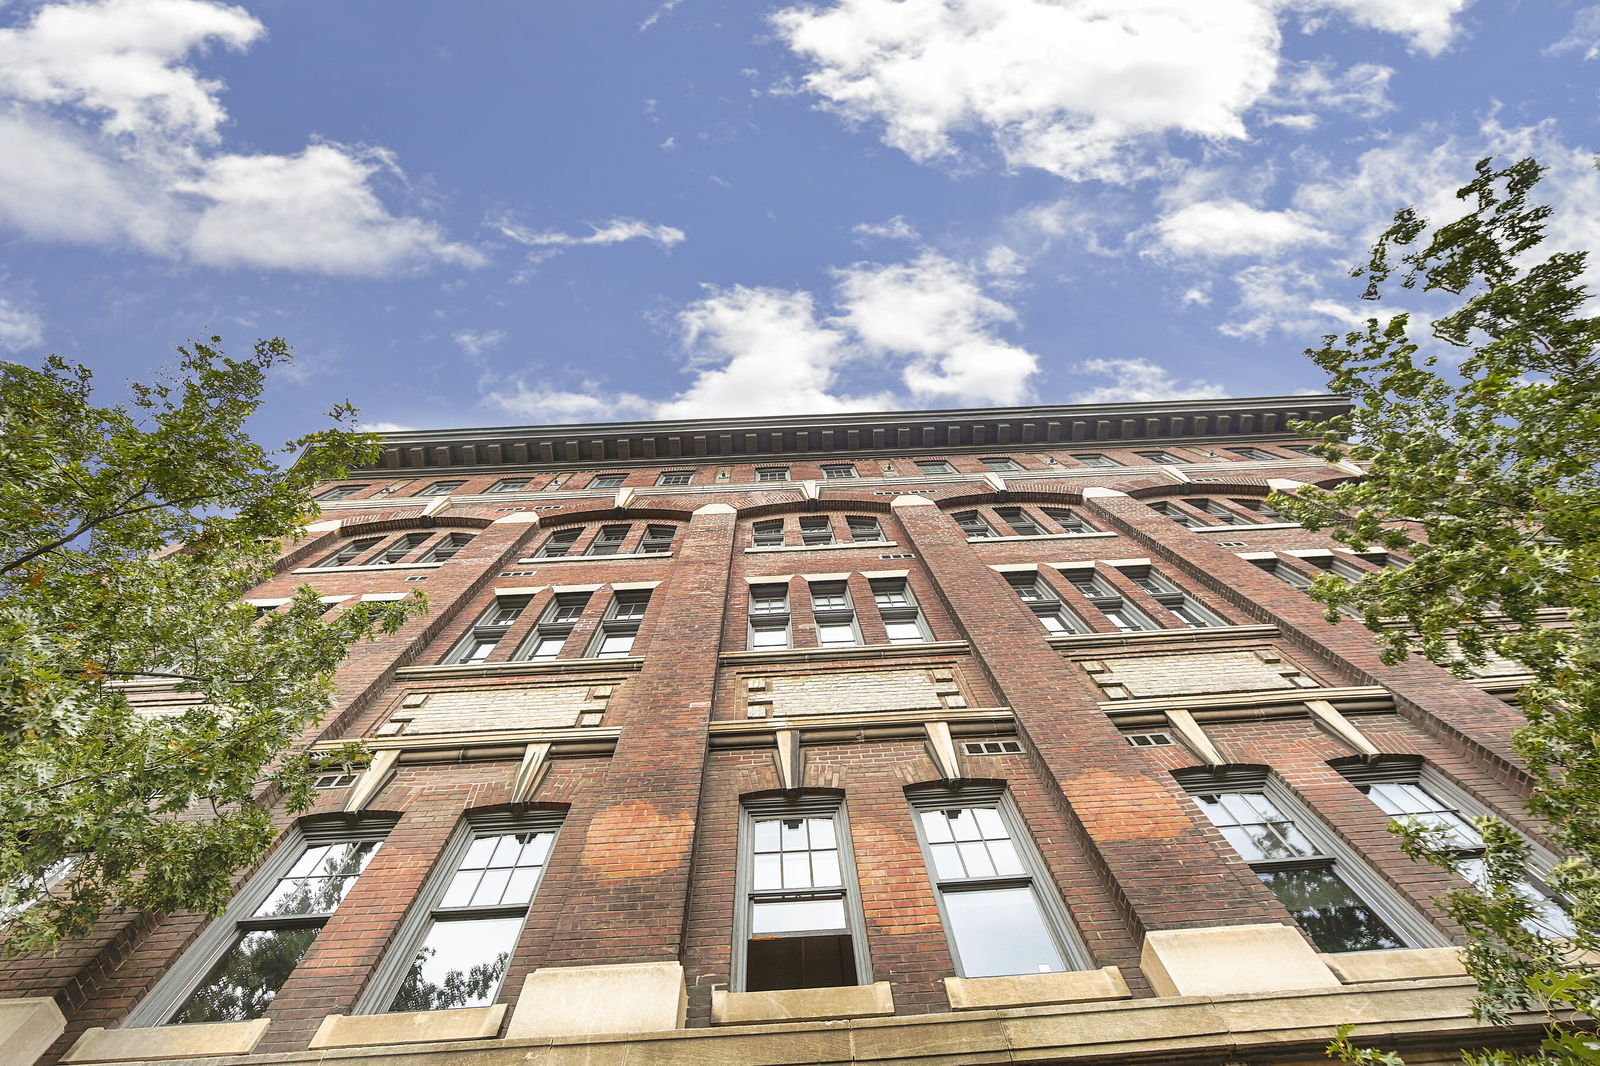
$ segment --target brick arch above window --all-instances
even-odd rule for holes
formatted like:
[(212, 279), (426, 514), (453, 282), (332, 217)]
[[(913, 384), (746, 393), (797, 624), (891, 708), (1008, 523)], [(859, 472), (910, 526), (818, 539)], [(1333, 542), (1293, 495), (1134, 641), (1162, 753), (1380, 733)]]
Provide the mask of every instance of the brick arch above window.
[(1035, 487), (1025, 487), (1018, 486), (1001, 493), (988, 490), (941, 497), (929, 497), (942, 511), (962, 510), (977, 507), (1005, 506), (1025, 503), (1043, 505), (1078, 506), (1084, 502), (1081, 492)]
[(482, 529), (492, 524), (493, 519), (467, 516), (438, 516), (416, 517), (412, 516), (356, 523), (342, 526), (337, 532), (342, 537), (348, 537), (414, 530), (418, 531)]

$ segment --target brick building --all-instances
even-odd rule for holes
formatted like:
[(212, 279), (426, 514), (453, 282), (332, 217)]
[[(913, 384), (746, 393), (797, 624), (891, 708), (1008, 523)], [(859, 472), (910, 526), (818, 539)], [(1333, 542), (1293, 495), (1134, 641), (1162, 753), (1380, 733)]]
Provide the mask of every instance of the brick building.
[[(1302, 589), (1321, 570), (1350, 575), (1405, 560), (1348, 551), (1287, 521), (1264, 501), (1271, 489), (1359, 475), (1310, 456), (1288, 423), (1338, 412), (1336, 397), (1284, 398), (418, 432), (388, 435), (379, 464), (321, 492), (323, 514), (249, 601), (269, 611), (306, 583), (336, 605), (426, 590), (432, 611), (396, 635), (352, 650), (317, 744), (363, 738), (375, 756), (358, 775), (328, 774), (317, 809), (295, 820), (222, 917), (122, 915), (54, 956), (7, 961), (0, 976), (0, 1064), (164, 1061), (202, 1054), (230, 1062), (561, 1064), (1315, 1062), (1338, 1023), (1405, 1049), (1414, 1063), (1455, 1061), (1458, 1047), (1528, 1040), (1529, 1026), (1495, 1031), (1473, 1022), (1454, 929), (1432, 901), (1455, 877), (1405, 859), (1385, 826), (1399, 812), (1455, 827), (1465, 853), (1479, 843), (1464, 819), (1492, 810), (1528, 833), (1538, 865), (1553, 861), (1520, 808), (1528, 784), (1512, 753), (1514, 666), (1465, 681), (1424, 663), (1385, 667), (1359, 624), (1329, 624)], [(157, 707), (178, 697), (147, 686), (135, 695)]]

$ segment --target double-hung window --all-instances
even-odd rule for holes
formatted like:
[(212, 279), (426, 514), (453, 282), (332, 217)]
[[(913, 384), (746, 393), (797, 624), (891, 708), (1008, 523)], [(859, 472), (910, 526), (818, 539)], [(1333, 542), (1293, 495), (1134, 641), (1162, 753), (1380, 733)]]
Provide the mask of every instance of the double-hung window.
[(692, 482), (693, 471), (686, 470), (662, 472), (658, 477), (656, 484), (660, 486), (679, 486), (688, 485)]
[(627, 476), (620, 474), (599, 474), (591, 478), (586, 487), (593, 490), (614, 490), (622, 487)]
[(370, 486), (367, 484), (354, 484), (334, 487), (316, 495), (314, 499), (319, 502), (330, 502), (345, 499)]
[(473, 540), (473, 534), (457, 533), (449, 534), (425, 554), (421, 561), (428, 563), (441, 563), (450, 559)]
[(1288, 585), (1298, 590), (1304, 591), (1310, 588), (1312, 581), (1310, 576), (1297, 568), (1277, 558), (1248, 560), (1259, 568)]
[(529, 596), (500, 597), (479, 617), (466, 637), (451, 652), (444, 662), (451, 663), (480, 663), (486, 661), (499, 645), (508, 629), (521, 615), (529, 602)]
[(576, 528), (557, 530), (548, 537), (536, 554), (536, 558), (558, 558), (568, 556), (583, 531)]
[(607, 525), (601, 527), (596, 537), (589, 545), (585, 554), (589, 556), (603, 556), (617, 554), (627, 537), (630, 527), (626, 525)]
[(643, 554), (665, 554), (670, 552), (675, 536), (676, 528), (670, 525), (647, 525), (638, 550)]
[(802, 545), (828, 545), (834, 543), (834, 535), (830, 518), (824, 516), (808, 516), (799, 518), (799, 523)]
[[(1424, 765), (1410, 758), (1394, 758), (1344, 767), (1341, 772), (1377, 806), (1399, 823), (1419, 824), (1433, 830), (1432, 840), (1457, 856), (1459, 874), (1482, 891), (1488, 883), (1484, 840), (1470, 820), (1490, 813)], [(1570, 918), (1554, 898), (1554, 894), (1538, 879), (1535, 869), (1530, 869), (1513, 888), (1533, 909), (1523, 925), (1532, 932), (1546, 936), (1570, 936), (1575, 932)], [(1535, 853), (1535, 867), (1553, 865), (1554, 856)]]
[(1236, 525), (1240, 523), (1240, 517), (1223, 504), (1215, 500), (1200, 498), (1195, 498), (1182, 501), (1187, 505), (1213, 518), (1219, 519), (1221, 525)]
[(1019, 536), (1035, 536), (1044, 535), (1045, 531), (1025, 509), (1018, 507), (999, 507), (994, 509), (996, 515), (1009, 526), (1013, 534)]
[(857, 477), (857, 471), (854, 464), (843, 463), (845, 464), (823, 464), (821, 468), (825, 479), (841, 479)]
[(749, 634), (748, 645), (751, 650), (788, 648), (791, 644), (790, 629), (791, 617), (787, 584), (774, 583), (753, 585), (749, 589)]
[(1170, 614), (1187, 625), (1195, 627), (1211, 627), (1224, 625), (1222, 620), (1183, 592), (1166, 577), (1148, 566), (1134, 567), (1123, 567), (1123, 572), (1139, 587), (1145, 591)]
[(1000, 472), (1020, 471), (1025, 469), (1011, 457), (985, 457), (980, 460), (989, 471)]
[(466, 480), (445, 480), (434, 482), (415, 493), (414, 496), (431, 496), (448, 495), (466, 484)]
[(852, 646), (861, 643), (855, 613), (846, 582), (842, 581), (811, 582), (810, 588), (818, 645), (822, 647)]
[(1208, 771), (1183, 778), (1193, 800), (1268, 888), (1272, 890), (1320, 951), (1331, 953), (1423, 946), (1442, 946), (1442, 938), (1391, 893), (1381, 880), (1317, 821), (1300, 810), (1286, 790), (1254, 773), (1219, 779)]
[(1231, 501), (1236, 505), (1259, 515), (1271, 522), (1289, 522), (1289, 518), (1265, 501), (1254, 499), (1235, 499)]
[(1098, 453), (1072, 454), (1073, 459), (1088, 467), (1115, 467), (1120, 465), (1109, 457)]
[(790, 471), (788, 466), (767, 466), (756, 468), (757, 482), (785, 482), (789, 480)]
[(977, 510), (954, 512), (952, 517), (969, 538), (993, 538), (997, 536), (995, 531)]
[(742, 806), (737, 876), (738, 909), (735, 921), (736, 942), (730, 985), (739, 992), (855, 985), (871, 981), (864, 926), (844, 812), (839, 798), (830, 796), (776, 801), (749, 801)]
[(959, 975), (970, 978), (1056, 972), (1085, 968), (1088, 959), (1007, 794), (997, 789), (965, 789), (958, 793), (933, 792), (913, 794), (914, 819)]
[(650, 600), (650, 589), (616, 592), (602, 619), (590, 657), (620, 657), (630, 655)]
[(130, 1027), (188, 1023), (244, 1021), (261, 1017), (372, 858), (392, 823), (385, 820), (354, 828), (345, 823), (296, 829), (257, 875), (250, 880), (224, 914), (205, 929), (185, 955), (124, 1023)]
[(1018, 596), (1035, 614), (1045, 629), (1052, 634), (1088, 633), (1089, 629), (1080, 618), (1066, 609), (1059, 599), (1045, 583), (1038, 573), (1030, 571), (1018, 571), (1005, 574), (1006, 579)]
[(1097, 532), (1096, 528), (1076, 511), (1069, 508), (1055, 507), (1045, 507), (1041, 509), (1046, 517), (1057, 524), (1064, 532), (1075, 533), (1086, 533)]
[(411, 532), (403, 535), (394, 541), (371, 561), (375, 564), (390, 565), (400, 563), (413, 551), (429, 539), (431, 532)]
[(472, 818), (451, 841), (357, 1007), (357, 1013), (423, 1011), (487, 1006), (494, 1003), (551, 852), (559, 824), (555, 815), (543, 812), (532, 817), (503, 816)]
[(1277, 455), (1256, 447), (1237, 447), (1226, 449), (1235, 455), (1245, 460), (1276, 460), (1282, 458)]
[(1160, 629), (1151, 618), (1132, 606), (1092, 569), (1085, 567), (1062, 571), (1064, 575), (1077, 591), (1082, 595), (1120, 632)]
[(784, 545), (784, 519), (769, 519), (755, 522), (752, 528), (752, 540), (753, 546), (762, 547), (775, 547)]
[(952, 474), (955, 472), (953, 466), (946, 460), (919, 460), (914, 462), (921, 474), (928, 475)]
[(377, 545), (384, 538), (378, 537), (368, 537), (349, 541), (314, 565), (318, 567), (337, 567), (351, 565), (363, 554)]
[(870, 516), (852, 516), (846, 518), (847, 526), (852, 543), (877, 542), (884, 540), (881, 527), (877, 518)]
[(533, 479), (524, 477), (525, 478), (508, 478), (499, 480), (485, 490), (485, 494), (500, 494), (524, 491)]
[(545, 609), (543, 614), (526, 640), (517, 657), (520, 660), (550, 658), (560, 655), (576, 623), (582, 617), (590, 598), (589, 592), (558, 593)]
[(1135, 453), (1140, 457), (1158, 465), (1184, 465), (1186, 461), (1171, 453), (1157, 450), (1158, 451), (1145, 451)]
[(931, 639), (922, 614), (905, 578), (879, 578), (870, 580), (870, 586), (890, 643), (899, 644), (922, 643)]
[(1148, 504), (1151, 510), (1189, 528), (1204, 528), (1209, 524), (1198, 516), (1169, 501), (1155, 501)]

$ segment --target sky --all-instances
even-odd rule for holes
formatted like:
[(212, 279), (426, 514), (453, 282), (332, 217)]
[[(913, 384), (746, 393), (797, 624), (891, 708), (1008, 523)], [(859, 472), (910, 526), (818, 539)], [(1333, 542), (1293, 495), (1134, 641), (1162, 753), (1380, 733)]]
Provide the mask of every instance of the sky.
[(185, 339), (220, 334), (231, 351), (279, 335), (297, 349), (294, 364), (275, 370), (254, 433), (281, 440), (325, 423), (321, 412), (348, 399), (371, 428), (396, 429), (1287, 394), (1324, 387), (1304, 349), (1372, 314), (1348, 272), (1400, 206), (1448, 219), (1477, 158), (1535, 156), (1546, 166), (1553, 246), (1600, 248), (1600, 5), (1550, 0), (462, 0), (255, 0), (0, 0), (0, 357), (33, 364), (50, 352), (85, 362), (105, 386), (148, 378)]

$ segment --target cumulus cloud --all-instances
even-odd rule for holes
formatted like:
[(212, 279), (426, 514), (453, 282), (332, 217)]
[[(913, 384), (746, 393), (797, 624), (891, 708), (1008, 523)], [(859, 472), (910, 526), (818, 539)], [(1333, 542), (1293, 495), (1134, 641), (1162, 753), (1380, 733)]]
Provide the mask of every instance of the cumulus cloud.
[(1174, 378), (1169, 370), (1144, 359), (1117, 359), (1097, 358), (1078, 362), (1071, 368), (1079, 373), (1111, 378), (1113, 383), (1084, 391), (1073, 398), (1075, 403), (1153, 402), (1186, 399), (1219, 397), (1227, 395), (1227, 390), (1217, 383), (1203, 380), (1182, 381)]
[[(1282, 13), (1291, 8), (1311, 25), (1333, 13), (1366, 27), (1405, 36), (1416, 49), (1435, 53), (1449, 44), (1463, 0), (1271, 0), (863, 0), (835, 0), (833, 4), (790, 7), (771, 16), (775, 30), (790, 50), (810, 64), (798, 87), (849, 122), (879, 126), (884, 141), (920, 162), (954, 162), (962, 156), (958, 141), (969, 136), (989, 143), (1011, 167), (1037, 167), (1070, 179), (1129, 180), (1161, 170), (1163, 141), (1177, 135), (1213, 145), (1241, 141), (1248, 137), (1247, 115), (1269, 98), (1279, 75)], [(1307, 102), (1326, 107), (1380, 106), (1386, 73), (1369, 63), (1319, 87), (1308, 83), (1299, 90)]]
[(552, 423), (602, 422), (652, 416), (656, 406), (641, 397), (628, 393), (605, 395), (597, 383), (584, 382), (577, 391), (564, 391), (531, 384), (524, 378), (514, 378), (509, 383), (489, 389), (483, 398), (498, 410), (527, 418), (537, 423)]
[(338, 274), (381, 275), (441, 262), (475, 265), (482, 255), (448, 239), (435, 223), (392, 212), (377, 192), (378, 177), (403, 186), (404, 177), (390, 154), (381, 149), (316, 142), (294, 155), (219, 152), (227, 119), (219, 81), (202, 77), (188, 61), (213, 46), (243, 51), (266, 32), (262, 24), (243, 9), (209, 0), (64, 0), (39, 7), (0, 36), (0, 199), (0, 223), (39, 240), (122, 246), (211, 266), (263, 268)]
[(1354, 293), (1347, 293), (1345, 303), (1326, 295), (1325, 276), (1291, 264), (1258, 264), (1244, 269), (1233, 276), (1237, 292), (1237, 301), (1228, 318), (1218, 329), (1227, 336), (1260, 339), (1274, 331), (1306, 335), (1356, 327), (1376, 313), (1375, 309), (1361, 306)]
[(879, 238), (897, 240), (918, 240), (921, 234), (901, 215), (896, 215), (882, 223), (861, 223), (853, 227), (852, 232), (860, 239)]
[(1178, 256), (1201, 257), (1260, 256), (1303, 245), (1330, 243), (1334, 238), (1301, 212), (1260, 210), (1233, 199), (1192, 203), (1163, 216), (1153, 228), (1158, 248)]
[(492, 224), (504, 235), (522, 244), (541, 248), (575, 246), (607, 245), (633, 240), (649, 240), (669, 249), (686, 238), (683, 230), (671, 226), (651, 224), (636, 219), (616, 218), (599, 225), (591, 225), (591, 233), (576, 235), (552, 231), (535, 231), (520, 225), (508, 218), (499, 218)]
[(468, 329), (464, 329), (452, 334), (452, 341), (468, 355), (476, 357), (491, 349), (499, 346), (504, 340), (506, 336), (505, 332), (500, 330), (477, 331)]
[(5, 297), (0, 297), (0, 348), (13, 352), (20, 352), (40, 347), (43, 343), (43, 321), (39, 316)]
[(388, 421), (364, 422), (358, 423), (357, 429), (363, 432), (386, 433), (396, 433), (413, 431), (419, 427)]

